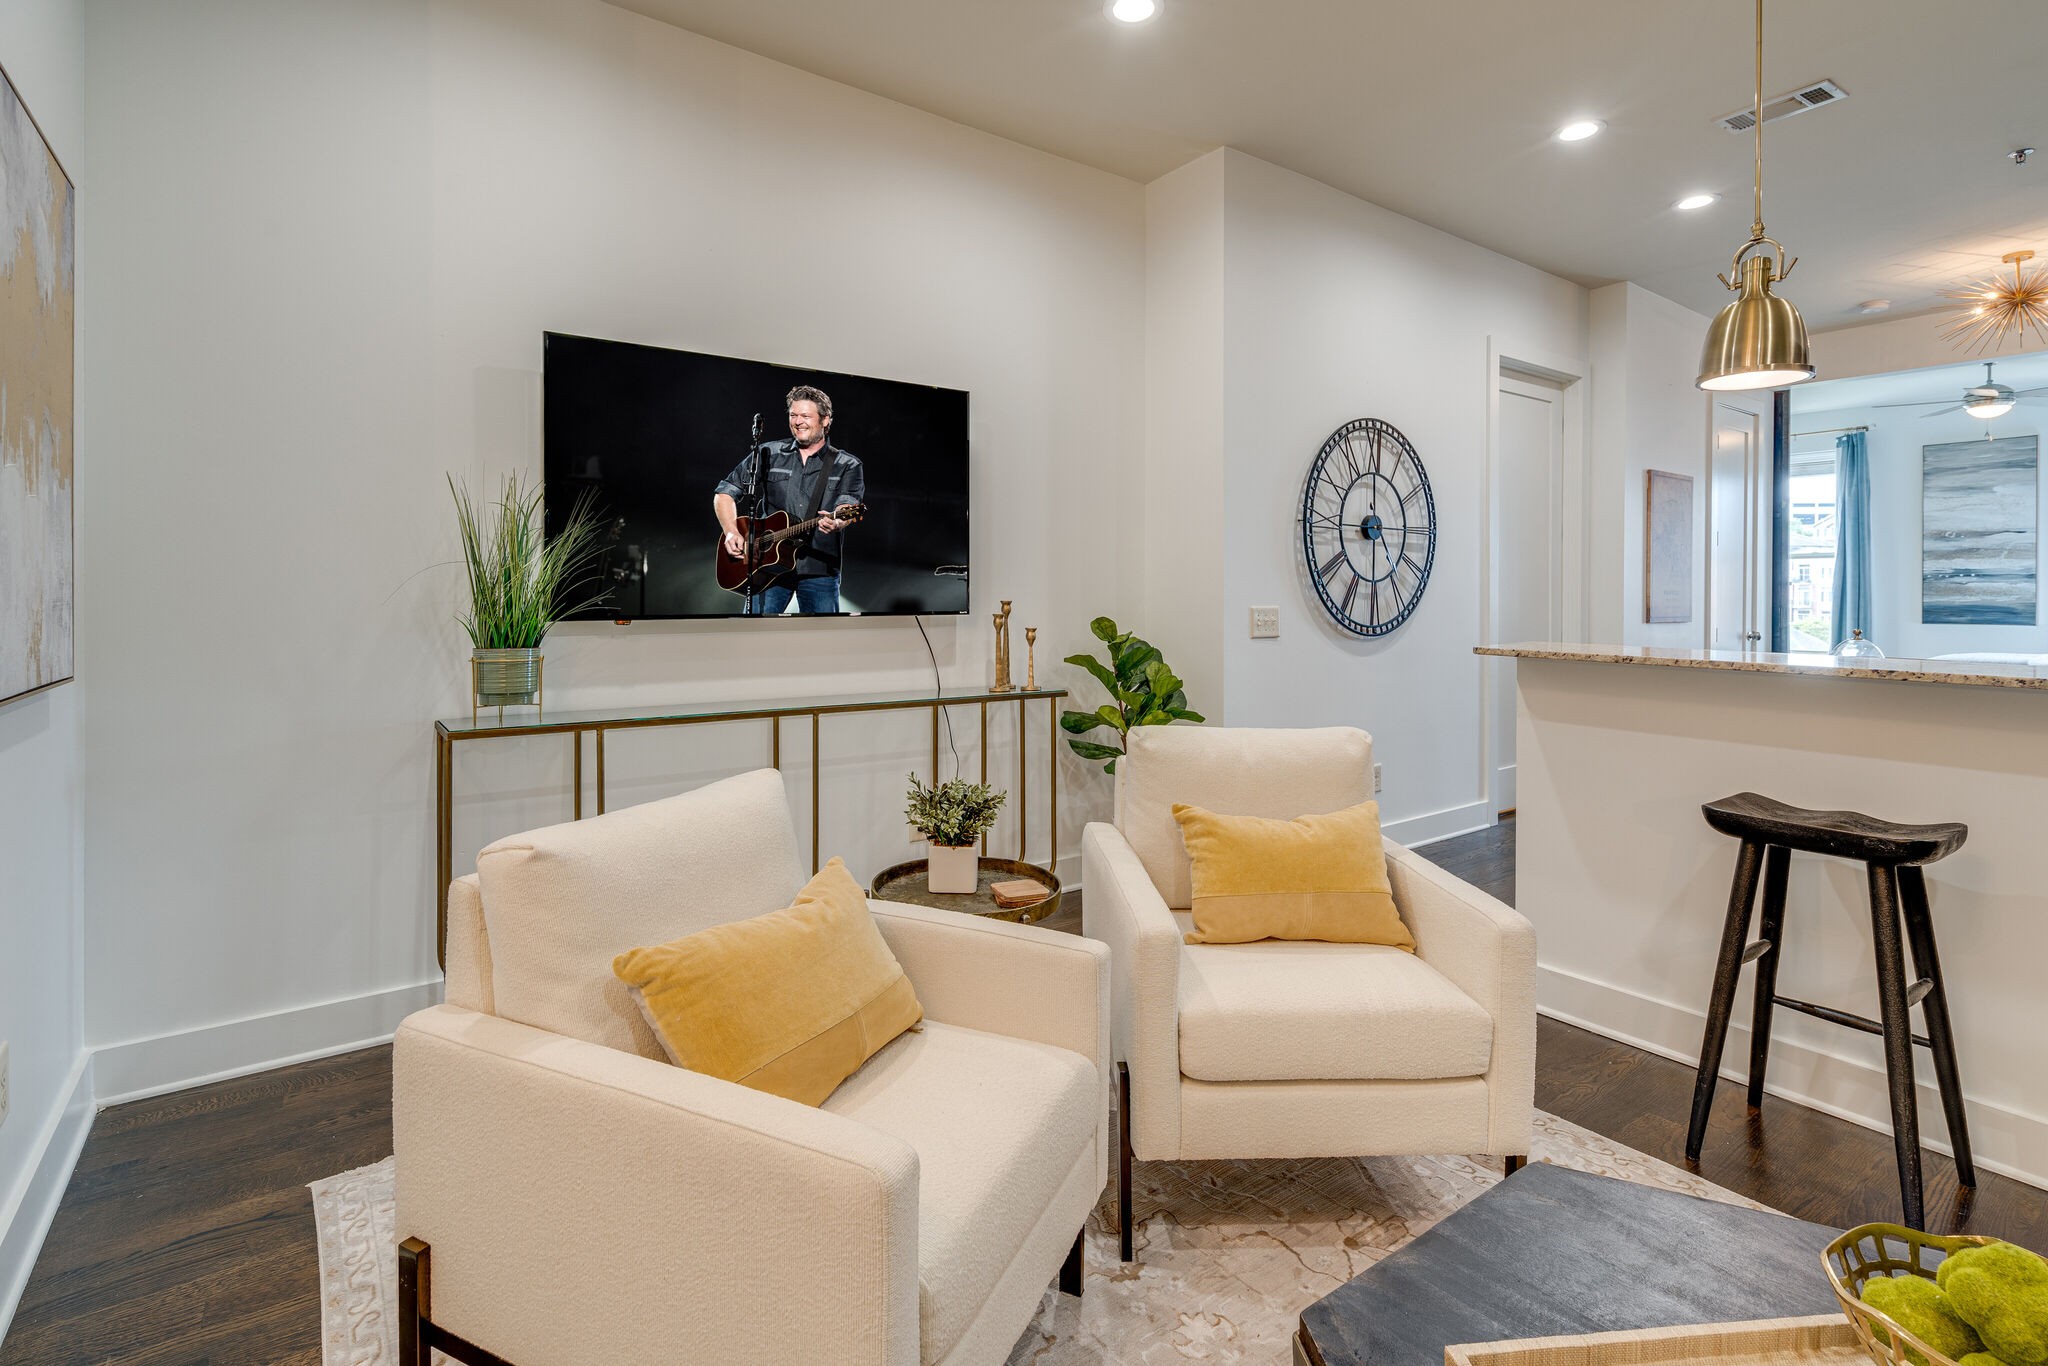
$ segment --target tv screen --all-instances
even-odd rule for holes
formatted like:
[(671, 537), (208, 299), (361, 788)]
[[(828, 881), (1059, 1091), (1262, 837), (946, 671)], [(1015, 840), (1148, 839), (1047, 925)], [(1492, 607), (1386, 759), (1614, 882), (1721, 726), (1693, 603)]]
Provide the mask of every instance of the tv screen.
[(576, 501), (587, 498), (600, 523), (602, 604), (574, 615), (590, 619), (679, 619), (757, 616), (958, 614), (967, 611), (969, 540), (968, 394), (963, 391), (550, 332), (544, 335), (544, 435), (547, 535), (559, 535)]

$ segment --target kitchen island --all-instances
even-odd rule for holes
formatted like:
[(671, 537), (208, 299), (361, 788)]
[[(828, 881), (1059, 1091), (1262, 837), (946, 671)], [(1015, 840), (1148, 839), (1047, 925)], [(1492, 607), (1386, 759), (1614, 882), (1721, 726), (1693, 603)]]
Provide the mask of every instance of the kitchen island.
[[(1856, 809), (1891, 821), (1968, 823), (1969, 842), (1926, 870), (1978, 1165), (2048, 1186), (2048, 694), (2048, 670), (2024, 664), (1891, 660), (1543, 643), (1480, 648), (1517, 661), (1517, 905), (1538, 929), (1540, 1010), (1690, 1063), (1697, 1059), (1737, 845), (1706, 826), (1700, 804), (1747, 789), (1804, 807)], [(1865, 875), (1862, 865), (1802, 854), (1793, 856), (1778, 992), (1862, 1015), (1875, 1014), (1876, 991)], [(1887, 1131), (1889, 1111), (1880, 1041), (1803, 1016), (1781, 1013), (1774, 1028), (1768, 1090)], [(1724, 1061), (1724, 1076), (1740, 1079), (1747, 1060), (1751, 969), (1744, 972)], [(1931, 1148), (1947, 1147), (1929, 1056), (1916, 1049), (1922, 1133)], [(1722, 1086), (1717, 1106), (1743, 1105), (1741, 1088)]]

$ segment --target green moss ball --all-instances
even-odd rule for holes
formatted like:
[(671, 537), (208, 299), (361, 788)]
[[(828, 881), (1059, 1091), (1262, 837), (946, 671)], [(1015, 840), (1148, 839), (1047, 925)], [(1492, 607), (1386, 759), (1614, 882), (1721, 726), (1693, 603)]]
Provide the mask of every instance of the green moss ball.
[(1987, 1350), (2009, 1366), (2048, 1366), (2048, 1261), (2016, 1244), (1998, 1243), (1985, 1246), (1966, 1248), (1948, 1256), (1937, 1268), (1937, 1282), (1955, 1313), (1974, 1329)]
[[(1871, 1280), (1863, 1286), (1862, 1301), (1885, 1314), (1922, 1341), (1955, 1362), (1966, 1355), (1983, 1352), (1985, 1345), (1969, 1324), (1952, 1307), (1946, 1294), (1931, 1280), (1909, 1275)], [(1927, 1366), (1919, 1353), (1909, 1349), (1906, 1356), (1918, 1366)]]
[(1986, 1351), (1967, 1354), (1958, 1360), (1958, 1366), (2012, 1366), (1990, 1352)]

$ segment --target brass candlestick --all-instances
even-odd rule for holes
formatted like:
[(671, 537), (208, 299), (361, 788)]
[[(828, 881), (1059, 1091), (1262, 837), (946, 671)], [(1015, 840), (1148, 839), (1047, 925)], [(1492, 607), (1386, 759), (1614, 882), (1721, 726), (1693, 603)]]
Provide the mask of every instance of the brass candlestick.
[(1010, 678), (1009, 620), (1011, 613), (1011, 600), (1001, 600), (1001, 612), (994, 614), (995, 636), (995, 679), (991, 687), (990, 692), (1005, 692), (1015, 690)]
[(1026, 690), (1036, 691), (1035, 676), (1035, 645), (1036, 627), (1026, 627), (1025, 632), (1027, 643), (1027, 677), (1025, 685)]

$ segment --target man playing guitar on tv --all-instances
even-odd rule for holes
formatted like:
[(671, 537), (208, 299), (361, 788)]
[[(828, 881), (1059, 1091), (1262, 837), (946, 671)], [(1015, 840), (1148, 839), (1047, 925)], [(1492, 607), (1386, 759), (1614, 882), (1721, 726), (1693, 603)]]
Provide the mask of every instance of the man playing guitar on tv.
[(750, 615), (782, 615), (794, 599), (799, 614), (836, 614), (842, 610), (839, 597), (843, 528), (851, 524), (832, 513), (862, 505), (866, 494), (862, 461), (829, 442), (833, 406), (829, 397), (816, 387), (801, 385), (788, 391), (786, 402), (790, 439), (764, 442), (717, 484), (712, 506), (723, 533), (722, 547), (726, 555), (745, 561), (751, 552), (741, 528), (737, 501), (763, 489), (762, 505), (751, 510), (756, 519), (780, 510), (795, 524), (816, 516), (816, 527), (798, 548), (793, 569), (771, 579), (748, 597)]

